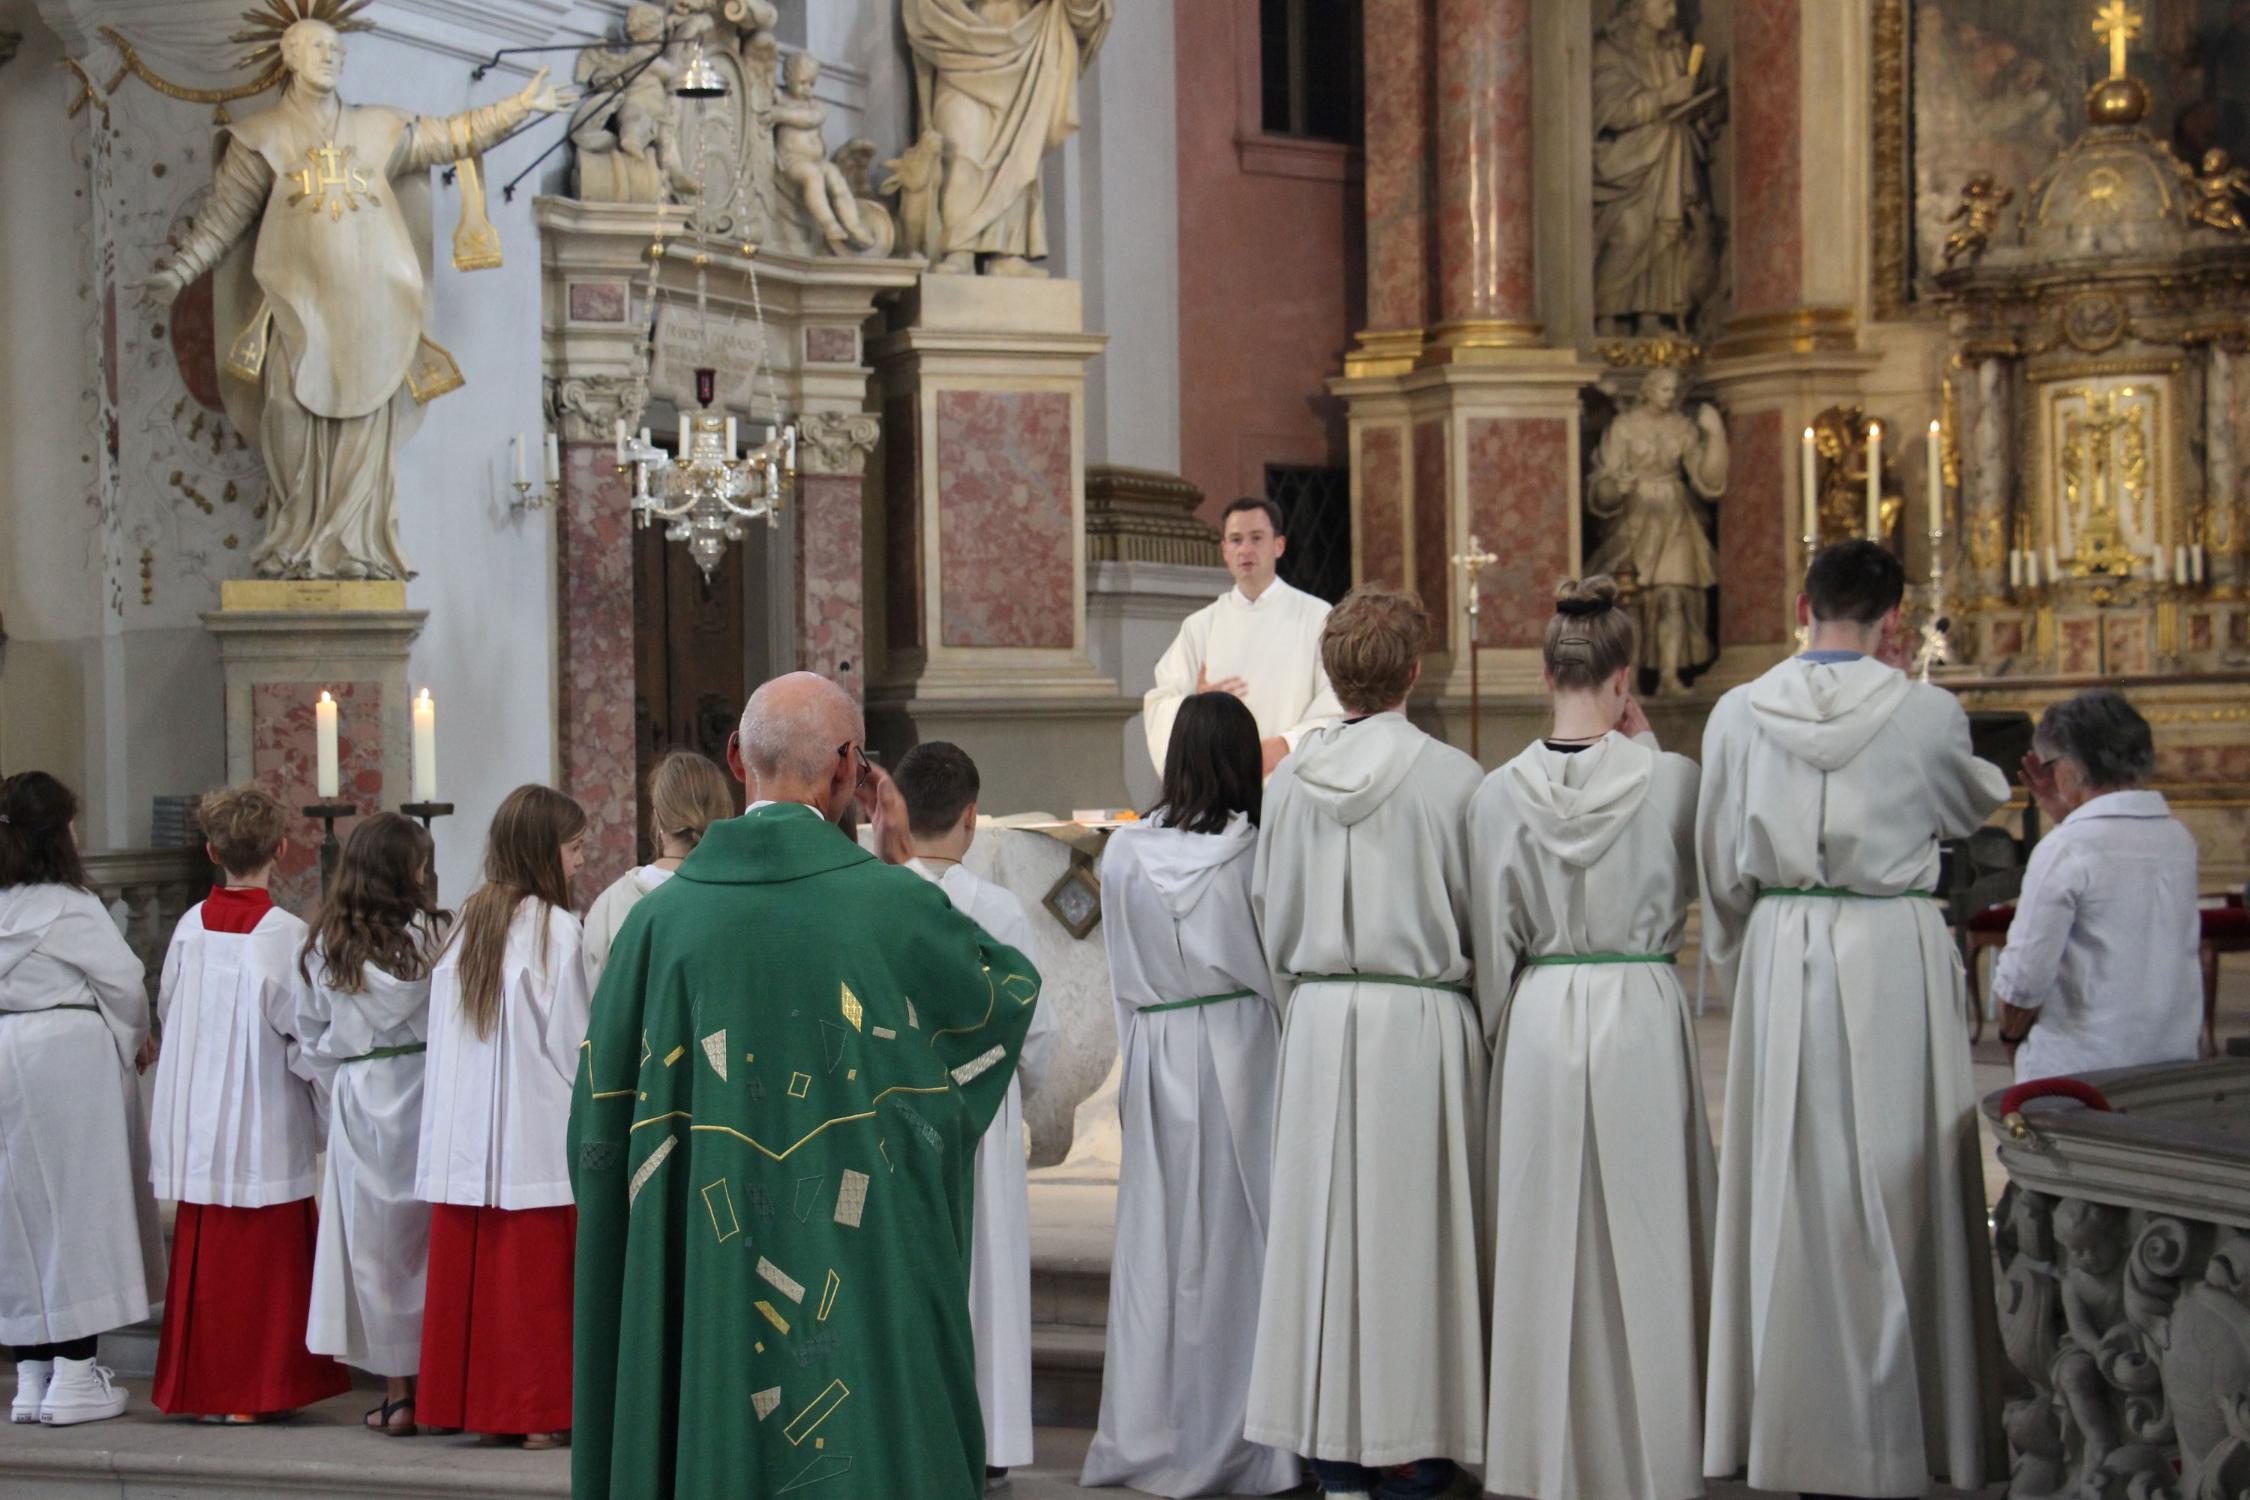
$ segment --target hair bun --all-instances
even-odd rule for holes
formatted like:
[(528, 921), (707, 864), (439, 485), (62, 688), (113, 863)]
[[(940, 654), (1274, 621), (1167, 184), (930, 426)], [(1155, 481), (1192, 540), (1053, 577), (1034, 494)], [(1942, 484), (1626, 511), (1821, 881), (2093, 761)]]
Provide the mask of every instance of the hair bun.
[(1606, 574), (1581, 579), (1565, 580), (1556, 586), (1556, 609), (1558, 613), (1572, 617), (1587, 618), (1604, 614), (1617, 607), (1619, 592), (1617, 582)]

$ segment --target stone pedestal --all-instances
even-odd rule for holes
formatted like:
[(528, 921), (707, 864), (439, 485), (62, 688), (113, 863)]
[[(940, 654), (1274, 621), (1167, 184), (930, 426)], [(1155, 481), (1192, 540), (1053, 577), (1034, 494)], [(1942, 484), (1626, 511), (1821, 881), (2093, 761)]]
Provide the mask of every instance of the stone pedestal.
[(289, 841), (273, 886), (276, 901), (303, 914), (318, 895), (319, 826), (299, 811), (317, 800), (315, 704), (324, 690), (338, 703), (339, 787), (336, 799), (368, 813), (410, 801), (411, 693), (407, 672), (408, 652), (428, 614), (404, 608), (404, 584), (228, 583), (224, 608), (201, 617), (220, 647), (225, 683), (227, 781), (255, 782), (274, 794), (290, 813)]
[(1070, 809), (1124, 798), (1118, 732), (1133, 706), (1087, 656), (1084, 369), (1106, 340), (1081, 329), (1080, 288), (1074, 282), (924, 275), (893, 307), (889, 330), (872, 345), (883, 420), (880, 487), (882, 590), (869, 615), (882, 621), (877, 669), (868, 694), (870, 737), (890, 757), (927, 738), (955, 741), (979, 761), (989, 805)]

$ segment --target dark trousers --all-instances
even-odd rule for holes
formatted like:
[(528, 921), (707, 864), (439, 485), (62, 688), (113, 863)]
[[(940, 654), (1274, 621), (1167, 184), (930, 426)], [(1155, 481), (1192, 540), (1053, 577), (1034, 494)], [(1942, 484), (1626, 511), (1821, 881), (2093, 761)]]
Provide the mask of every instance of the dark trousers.
[(52, 1361), (56, 1359), (86, 1360), (94, 1357), (97, 1348), (98, 1336), (88, 1336), (57, 1344), (17, 1346), (10, 1352), (15, 1362), (38, 1361)]
[(1313, 1459), (1311, 1465), (1323, 1491), (1363, 1491), (1386, 1500), (1433, 1500), (1451, 1486), (1458, 1472), (1450, 1460), (1426, 1460), (1385, 1468), (1374, 1468), (1346, 1462)]

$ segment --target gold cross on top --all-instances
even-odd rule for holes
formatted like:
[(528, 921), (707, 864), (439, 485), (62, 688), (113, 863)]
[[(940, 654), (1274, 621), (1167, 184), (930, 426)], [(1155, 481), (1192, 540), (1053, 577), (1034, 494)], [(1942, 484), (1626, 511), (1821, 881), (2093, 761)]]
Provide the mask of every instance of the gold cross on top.
[(1499, 557), (1483, 549), (1480, 539), (1473, 532), (1468, 539), (1468, 551), (1452, 556), (1452, 563), (1463, 570), (1467, 612), (1473, 617), (1480, 613), (1480, 591), (1477, 585), (1478, 574), (1484, 569), (1498, 562)]
[(2142, 14), (2127, 5), (2127, 0), (2108, 0), (2097, 12), (2091, 28), (2095, 34), (2105, 39), (2109, 49), (2110, 77), (2114, 79), (2126, 76), (2126, 54), (2128, 41), (2140, 36), (2143, 24)]

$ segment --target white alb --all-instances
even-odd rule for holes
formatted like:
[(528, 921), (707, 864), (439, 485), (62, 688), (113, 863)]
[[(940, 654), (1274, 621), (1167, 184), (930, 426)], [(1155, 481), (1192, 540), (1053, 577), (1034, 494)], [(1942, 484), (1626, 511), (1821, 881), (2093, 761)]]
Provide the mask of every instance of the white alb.
[(1236, 587), (1188, 617), (1155, 669), (1154, 684), (1144, 696), (1144, 723), (1152, 763), (1162, 773), (1179, 705), (1196, 691), (1199, 674), (1211, 682), (1238, 675), (1248, 685), (1245, 697), (1262, 738), (1283, 737), (1294, 752), (1309, 729), (1343, 716), (1321, 664), (1320, 639), (1331, 606), (1276, 578), (1252, 602)]

